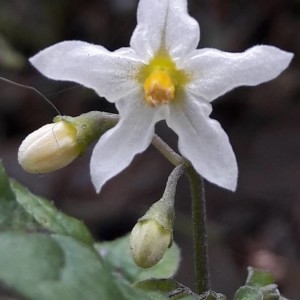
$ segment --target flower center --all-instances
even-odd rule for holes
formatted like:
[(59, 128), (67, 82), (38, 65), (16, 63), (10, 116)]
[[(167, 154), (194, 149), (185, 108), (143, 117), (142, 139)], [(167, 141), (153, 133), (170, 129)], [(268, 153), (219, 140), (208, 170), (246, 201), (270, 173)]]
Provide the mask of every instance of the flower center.
[(156, 107), (165, 104), (169, 104), (176, 100), (180, 97), (178, 91), (180, 91), (190, 79), (190, 75), (182, 70), (177, 69), (175, 62), (171, 58), (166, 51), (160, 51), (151, 59), (147, 65), (144, 65), (138, 73), (136, 78), (143, 87), (144, 91), (144, 99), (148, 105), (152, 107)]
[(171, 102), (174, 98), (175, 88), (171, 78), (167, 72), (162, 70), (158, 70), (151, 73), (146, 79), (144, 83), (145, 101), (151, 106), (158, 106), (162, 104), (167, 104)]

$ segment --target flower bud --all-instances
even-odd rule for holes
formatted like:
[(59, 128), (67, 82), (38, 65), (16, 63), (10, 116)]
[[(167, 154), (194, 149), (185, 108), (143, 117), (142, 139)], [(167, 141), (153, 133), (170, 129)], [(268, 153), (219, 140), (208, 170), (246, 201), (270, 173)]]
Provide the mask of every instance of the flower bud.
[(143, 217), (140, 218), (131, 233), (130, 244), (133, 259), (138, 266), (145, 268), (152, 267), (160, 261), (169, 247), (171, 247), (173, 240), (173, 226), (175, 214), (174, 204), (177, 182), (184, 170), (184, 165), (179, 165), (173, 170), (168, 179), (164, 193), (161, 199), (153, 204), (148, 210)]
[(151, 206), (142, 218), (140, 218), (131, 233), (130, 243), (133, 259), (138, 266), (145, 268), (152, 267), (160, 261), (168, 248), (172, 245), (173, 237), (173, 225), (175, 213), (174, 208), (174, 201), (168, 197), (163, 197)]
[(139, 220), (134, 227), (131, 233), (130, 241), (130, 245), (133, 259), (135, 263), (139, 266), (143, 268), (148, 268), (153, 266), (159, 262), (162, 258), (166, 251), (172, 243), (172, 232), (159, 224), (156, 220), (153, 219)]
[(18, 160), (25, 171), (32, 173), (46, 173), (54, 171), (66, 166), (81, 154), (87, 147), (104, 133), (115, 125), (118, 121), (118, 116), (102, 112), (92, 111), (75, 117), (67, 116), (58, 116), (54, 118), (54, 123), (46, 125), (30, 134), (22, 143), (19, 149), (18, 156)]
[(60, 122), (45, 125), (27, 136), (19, 148), (18, 157), (19, 164), (28, 172), (33, 173), (45, 173), (54, 171), (63, 167), (70, 163), (81, 153), (82, 147), (78, 144), (76, 127), (71, 123), (64, 121), (58, 121)]

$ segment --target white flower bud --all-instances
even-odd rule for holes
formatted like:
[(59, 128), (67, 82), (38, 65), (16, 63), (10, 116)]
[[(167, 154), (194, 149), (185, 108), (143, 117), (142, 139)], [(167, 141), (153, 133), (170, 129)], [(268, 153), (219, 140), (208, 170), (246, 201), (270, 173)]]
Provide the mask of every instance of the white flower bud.
[(153, 219), (139, 220), (131, 232), (130, 245), (133, 259), (135, 263), (139, 266), (143, 268), (148, 268), (153, 266), (159, 262), (162, 258), (166, 251), (171, 245), (172, 241), (172, 233), (170, 230), (166, 229)]
[(45, 125), (27, 136), (20, 146), (18, 153), (18, 160), (23, 169), (31, 173), (45, 173), (54, 171), (67, 165), (73, 161), (81, 152), (82, 148), (77, 141), (77, 136), (76, 127), (69, 122), (59, 121), (60, 122)]

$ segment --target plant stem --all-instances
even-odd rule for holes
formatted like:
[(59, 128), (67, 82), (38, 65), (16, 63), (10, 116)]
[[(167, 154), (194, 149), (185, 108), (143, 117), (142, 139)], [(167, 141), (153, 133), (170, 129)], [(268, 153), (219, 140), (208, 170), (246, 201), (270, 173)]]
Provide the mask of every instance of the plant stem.
[(209, 282), (208, 259), (208, 241), (207, 243), (206, 214), (205, 198), (204, 189), (204, 183), (203, 179), (195, 170), (191, 165), (187, 165), (186, 170), (187, 175), (189, 180), (191, 189), (192, 205), (193, 232), (194, 250), (195, 279), (196, 281), (196, 290), (199, 295), (209, 290)]
[(176, 190), (177, 184), (179, 179), (184, 172), (185, 170), (185, 165), (183, 164), (176, 166), (171, 173), (168, 178), (163, 196), (161, 197), (164, 198), (169, 199), (170, 202), (171, 200), (174, 205), (174, 199), (175, 201)]
[(152, 140), (152, 145), (165, 157), (174, 165), (177, 166), (183, 163), (184, 162), (182, 157), (177, 153), (166, 143), (157, 135), (155, 134)]

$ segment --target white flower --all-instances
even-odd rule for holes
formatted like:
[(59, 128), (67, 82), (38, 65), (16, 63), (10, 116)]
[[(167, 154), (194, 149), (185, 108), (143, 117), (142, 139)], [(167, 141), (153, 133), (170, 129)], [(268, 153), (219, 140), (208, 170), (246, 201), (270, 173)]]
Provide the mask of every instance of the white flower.
[(236, 159), (226, 134), (218, 122), (209, 118), (212, 109), (211, 102), (221, 95), (236, 87), (244, 85), (253, 86), (271, 80), (280, 74), (289, 64), (294, 55), (271, 46), (256, 46), (242, 53), (228, 53), (213, 49), (196, 49), (200, 35), (198, 23), (187, 14), (187, 0), (140, 0), (137, 15), (137, 26), (131, 38), (130, 47), (111, 52), (100, 46), (78, 41), (65, 41), (52, 46), (42, 51), (29, 60), (42, 74), (52, 79), (72, 81), (93, 89), (100, 95), (115, 103), (120, 115), (120, 121), (114, 128), (106, 132), (95, 146), (91, 160), (91, 178), (98, 192), (109, 179), (128, 167), (136, 154), (144, 151), (149, 145), (153, 136), (155, 123), (165, 118), (167, 125), (176, 132), (179, 138), (179, 149), (182, 155), (191, 161), (198, 173), (211, 182), (228, 189), (235, 190), (237, 181), (237, 166)]

